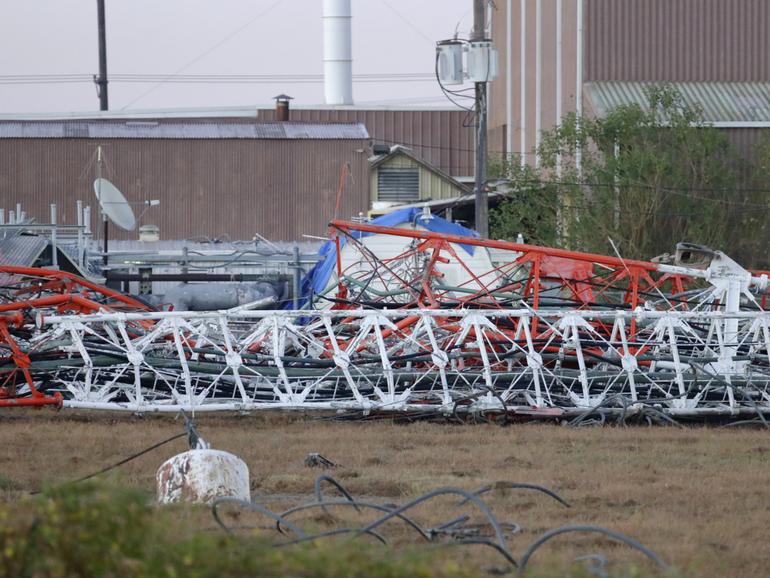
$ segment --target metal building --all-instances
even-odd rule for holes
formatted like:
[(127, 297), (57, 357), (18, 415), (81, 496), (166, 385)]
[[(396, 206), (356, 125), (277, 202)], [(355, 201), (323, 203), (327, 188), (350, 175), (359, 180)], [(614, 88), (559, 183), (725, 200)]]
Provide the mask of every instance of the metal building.
[[(321, 107), (292, 107), (291, 120), (306, 122), (356, 122), (364, 124), (374, 144), (400, 145), (410, 148), (415, 155), (455, 178), (470, 178), (474, 173), (474, 153), (475, 149), (474, 130), (468, 126), (467, 113), (455, 107), (431, 108), (353, 105), (349, 106)], [(270, 121), (275, 119), (275, 109), (259, 109), (259, 121)]]
[(596, 95), (613, 93), (612, 100), (617, 104), (633, 102), (640, 83), (676, 83), (706, 109), (721, 110), (715, 103), (727, 104), (731, 110), (711, 120), (721, 126), (744, 154), (748, 154), (764, 128), (770, 127), (770, 58), (770, 2), (760, 0), (498, 0), (492, 14), (492, 34), (500, 59), (500, 77), (491, 85), (489, 131), (490, 150), (521, 155), (526, 162), (536, 162), (535, 150), (543, 132), (552, 128), (565, 113), (572, 111), (594, 113), (600, 105), (593, 101)]
[[(98, 231), (96, 199), (92, 187), (95, 175), (95, 150), (101, 144), (106, 158), (105, 174), (134, 205), (139, 224), (158, 224), (162, 239), (228, 236), (233, 239), (251, 239), (256, 234), (275, 240), (302, 240), (302, 234), (324, 235), (327, 224), (334, 216), (348, 218), (369, 210), (369, 135), (362, 123), (315, 123), (293, 122), (270, 123), (211, 121), (186, 122), (145, 120), (111, 121), (44, 121), (0, 122), (0, 208), (10, 209), (20, 201), (28, 215), (47, 223), (51, 202), (58, 206), (59, 223), (74, 223), (77, 199), (93, 207), (91, 227)], [(348, 164), (351, 178), (347, 180), (335, 215), (341, 171)], [(137, 238), (137, 232), (118, 231), (113, 226), (111, 238)], [(153, 199), (160, 200), (160, 207), (147, 207), (141, 203)]]

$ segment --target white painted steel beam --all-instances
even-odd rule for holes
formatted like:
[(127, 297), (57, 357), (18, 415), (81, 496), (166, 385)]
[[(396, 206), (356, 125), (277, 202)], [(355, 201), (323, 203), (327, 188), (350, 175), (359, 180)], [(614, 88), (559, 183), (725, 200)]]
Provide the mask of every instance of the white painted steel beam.
[(305, 311), (254, 311), (122, 313), (48, 317), (42, 320), (42, 331), (28, 346), (33, 353), (67, 351), (67, 358), (45, 371), (67, 396), (67, 407), (148, 412), (202, 411), (329, 410), (364, 412), (481, 412), (505, 410), (537, 415), (575, 415), (595, 407), (631, 413), (647, 406), (676, 416), (770, 414), (770, 313), (762, 311), (648, 311), (641, 308), (635, 311), (514, 310), (365, 310), (320, 312), (309, 317)]

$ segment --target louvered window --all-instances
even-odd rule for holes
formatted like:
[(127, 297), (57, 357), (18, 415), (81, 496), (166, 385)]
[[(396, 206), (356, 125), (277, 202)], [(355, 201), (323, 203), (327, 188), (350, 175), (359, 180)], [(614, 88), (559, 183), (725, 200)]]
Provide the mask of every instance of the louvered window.
[(419, 201), (419, 168), (383, 168), (378, 169), (378, 201), (401, 202), (407, 203)]

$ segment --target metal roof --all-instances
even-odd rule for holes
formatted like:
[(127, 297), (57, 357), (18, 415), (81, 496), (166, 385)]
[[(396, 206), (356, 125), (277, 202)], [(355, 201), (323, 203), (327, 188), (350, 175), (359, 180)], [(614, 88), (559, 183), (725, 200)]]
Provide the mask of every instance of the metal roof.
[(71, 122), (30, 121), (26, 122), (0, 122), (0, 138), (57, 138), (136, 139), (318, 139), (322, 140), (339, 139), (369, 139), (368, 133), (363, 123), (313, 123), (297, 122), (251, 123), (200, 122), (196, 123), (172, 122), (117, 122), (81, 121)]
[(4, 265), (26, 266), (27, 267), (32, 266), (47, 246), (48, 242), (46, 237), (26, 235), (11, 234), (4, 239), (0, 238), (0, 262)]
[[(708, 123), (727, 126), (732, 124), (736, 126), (770, 122), (770, 83), (745, 82), (682, 82), (680, 83), (666, 83), (679, 91), (685, 104), (693, 106), (697, 105), (702, 109), (704, 120)], [(648, 101), (645, 88), (656, 83), (636, 82), (587, 82), (584, 87), (597, 115), (604, 116), (617, 106), (637, 104), (646, 109)]]
[(26, 121), (103, 120), (131, 120), (154, 119), (187, 119), (208, 118), (215, 119), (224, 118), (257, 119), (259, 106), (253, 106), (205, 107), (179, 108), (134, 109), (124, 110), (90, 111), (56, 112), (7, 113), (0, 114), (0, 121)]
[[(236, 118), (253, 120), (266, 111), (274, 111), (274, 104), (264, 104), (245, 106), (141, 109), (97, 111), (15, 113), (0, 113), (0, 121), (65, 121), (80, 120), (84, 121), (111, 120), (210, 119)], [(363, 112), (386, 111), (394, 112), (399, 111), (457, 111), (462, 109), (446, 103), (444, 97), (434, 101), (412, 104), (407, 102), (400, 104), (383, 104), (376, 102), (364, 102), (352, 105), (298, 104), (293, 102), (290, 110), (318, 110)]]

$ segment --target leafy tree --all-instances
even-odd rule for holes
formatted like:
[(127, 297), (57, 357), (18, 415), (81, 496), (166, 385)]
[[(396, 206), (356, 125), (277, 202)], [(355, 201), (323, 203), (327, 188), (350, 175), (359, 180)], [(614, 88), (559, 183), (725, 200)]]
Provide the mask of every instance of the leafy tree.
[[(497, 176), (508, 180), (511, 191), (506, 200), (490, 215), (492, 236), (510, 238), (520, 231), (530, 242), (560, 245), (580, 250), (613, 253), (613, 242), (625, 257), (649, 258), (671, 250), (678, 241), (688, 241), (718, 248), (749, 265), (758, 260), (758, 249), (767, 245), (756, 237), (764, 227), (765, 213), (758, 217), (757, 211), (767, 204), (766, 194), (745, 184), (748, 168), (731, 145), (725, 133), (706, 124), (700, 109), (686, 105), (673, 86), (648, 87), (646, 107), (635, 104), (618, 107), (604, 117), (592, 118), (568, 114), (559, 126), (543, 134), (539, 151), (541, 162), (538, 168), (521, 168), (516, 160), (501, 161), (495, 168)], [(769, 145), (765, 163), (770, 177), (770, 149)]]

